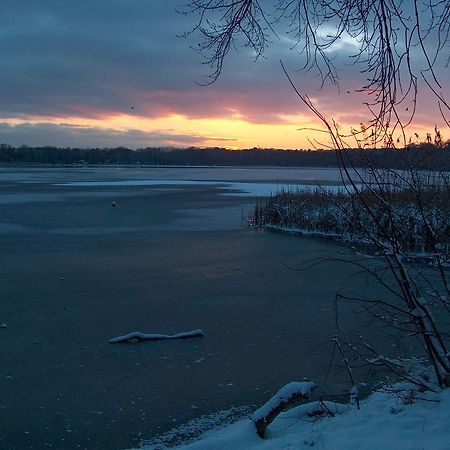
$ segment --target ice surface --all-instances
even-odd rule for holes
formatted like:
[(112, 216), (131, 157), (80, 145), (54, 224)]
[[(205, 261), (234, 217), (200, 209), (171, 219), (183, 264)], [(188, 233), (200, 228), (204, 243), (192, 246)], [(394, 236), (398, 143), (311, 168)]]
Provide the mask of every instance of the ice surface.
[(226, 191), (240, 191), (238, 192), (224, 192), (223, 195), (242, 196), (250, 196), (263, 197), (272, 195), (282, 191), (289, 191), (293, 192), (302, 191), (306, 191), (325, 190), (333, 192), (339, 192), (343, 191), (343, 187), (339, 185), (328, 185), (320, 186), (316, 184), (275, 183), (239, 182), (188, 180), (158, 179), (144, 179), (138, 180), (128, 179), (126, 180), (88, 181), (76, 181), (56, 184), (59, 186), (84, 187), (114, 187), (153, 186), (210, 186), (222, 189)]

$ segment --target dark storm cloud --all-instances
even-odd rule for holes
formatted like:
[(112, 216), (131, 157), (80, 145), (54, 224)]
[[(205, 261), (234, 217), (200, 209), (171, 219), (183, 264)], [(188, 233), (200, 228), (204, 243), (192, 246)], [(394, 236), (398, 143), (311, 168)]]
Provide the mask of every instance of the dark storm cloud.
[(184, 146), (203, 145), (207, 141), (218, 141), (222, 146), (234, 140), (220, 137), (212, 138), (196, 135), (180, 134), (172, 130), (165, 130), (150, 132), (146, 132), (139, 130), (118, 131), (113, 129), (78, 126), (71, 124), (60, 124), (42, 123), (36, 124), (26, 123), (15, 126), (0, 122), (0, 142), (15, 146), (26, 145), (32, 146), (37, 145), (47, 146), (84, 148), (93, 147), (115, 147), (122, 146), (130, 148), (141, 148), (159, 146)]
[[(300, 103), (294, 98), (278, 62), (279, 56), (288, 57), (290, 47), (284, 42), (275, 42), (266, 58), (254, 64), (247, 49), (231, 54), (225, 65), (223, 76), (211, 87), (200, 87), (194, 82), (204, 80), (210, 69), (201, 64), (200, 57), (188, 46), (195, 43), (195, 37), (189, 40), (177, 37), (192, 26), (194, 17), (177, 14), (178, 0), (155, 1), (147, 0), (80, 0), (73, 2), (24, 0), (5, 4), (0, 17), (0, 99), (0, 117), (59, 116), (101, 117), (110, 114), (129, 113), (132, 106), (135, 114), (151, 117), (177, 113), (192, 117), (230, 117), (238, 110), (248, 120), (256, 122), (279, 122), (278, 115), (296, 113), (302, 110)], [(304, 88), (314, 83), (315, 73), (301, 75), (300, 82)], [(275, 86), (280, 87), (280, 92), (273, 91)]]
[(60, 2), (52, 1), (38, 2), (34, 1), (11, 2), (2, 13), (0, 25), (1, 32), (0, 49), (2, 68), (0, 72), (1, 108), (4, 114), (79, 114), (80, 107), (86, 107), (88, 116), (107, 111), (127, 110), (131, 103), (138, 101), (140, 92), (160, 90), (180, 90), (193, 84), (193, 78), (200, 77), (200, 65), (184, 41), (176, 37), (184, 28), (180, 24), (181, 17), (174, 12), (175, 1), (160, 2), (144, 0), (135, 1), (124, 0)]

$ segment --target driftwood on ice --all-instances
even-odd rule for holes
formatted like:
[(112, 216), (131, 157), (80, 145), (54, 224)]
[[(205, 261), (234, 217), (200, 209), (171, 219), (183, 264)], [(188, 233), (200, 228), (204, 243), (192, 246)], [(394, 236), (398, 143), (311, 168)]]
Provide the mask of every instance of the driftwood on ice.
[(181, 332), (173, 335), (159, 334), (148, 334), (140, 332), (132, 332), (128, 334), (110, 339), (109, 343), (128, 343), (132, 342), (161, 340), (174, 339), (183, 339), (195, 337), (200, 337), (204, 336), (204, 332), (200, 329), (190, 331), (186, 332)]

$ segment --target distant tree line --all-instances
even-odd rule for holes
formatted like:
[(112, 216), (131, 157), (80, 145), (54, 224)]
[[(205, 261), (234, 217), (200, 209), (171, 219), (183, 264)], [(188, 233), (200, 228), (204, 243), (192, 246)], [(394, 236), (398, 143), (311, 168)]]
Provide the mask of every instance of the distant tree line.
[[(220, 148), (149, 148), (134, 150), (122, 147), (114, 148), (60, 148), (48, 146), (40, 147), (23, 146), (15, 147), (5, 144), (0, 144), (0, 166), (37, 164), (56, 165), (99, 165), (108, 164), (131, 165), (172, 165), (181, 166), (185, 165), (276, 166), (334, 167), (338, 165), (335, 152), (328, 150), (299, 150), (265, 149), (255, 148), (237, 151)], [(432, 144), (413, 145), (403, 149), (351, 149), (346, 151), (350, 163), (357, 167), (366, 167), (368, 159), (373, 166), (391, 168), (407, 168), (410, 164), (423, 169), (433, 169), (450, 170), (450, 142), (442, 146), (436, 146)]]

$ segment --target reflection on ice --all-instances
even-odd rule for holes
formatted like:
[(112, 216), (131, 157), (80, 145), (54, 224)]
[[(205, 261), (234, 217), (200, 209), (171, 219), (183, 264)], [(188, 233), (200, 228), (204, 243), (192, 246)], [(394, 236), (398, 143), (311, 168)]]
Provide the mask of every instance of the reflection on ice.
[(239, 191), (237, 192), (223, 192), (224, 195), (265, 197), (283, 191), (289, 191), (293, 192), (300, 191), (313, 191), (319, 189), (334, 192), (342, 191), (343, 187), (339, 185), (332, 185), (320, 186), (319, 184), (265, 183), (226, 182), (210, 181), (182, 180), (152, 179), (143, 179), (139, 180), (119, 180), (97, 181), (76, 181), (56, 184), (60, 186), (85, 187), (116, 187), (120, 186), (124, 187), (143, 186), (195, 186), (195, 185), (215, 187), (227, 191)]
[(203, 184), (207, 185), (212, 184), (219, 184), (221, 183), (206, 181), (175, 180), (159, 179), (146, 179), (134, 180), (130, 179), (128, 180), (119, 180), (97, 181), (77, 181), (61, 183), (57, 183), (56, 185), (61, 186), (91, 187), (96, 187), (133, 186), (175, 185), (186, 185)]

